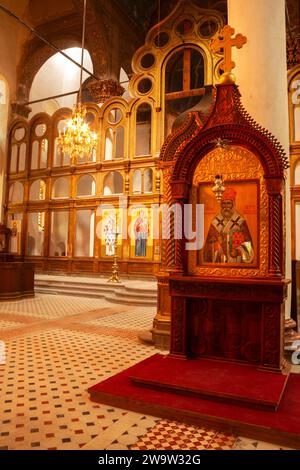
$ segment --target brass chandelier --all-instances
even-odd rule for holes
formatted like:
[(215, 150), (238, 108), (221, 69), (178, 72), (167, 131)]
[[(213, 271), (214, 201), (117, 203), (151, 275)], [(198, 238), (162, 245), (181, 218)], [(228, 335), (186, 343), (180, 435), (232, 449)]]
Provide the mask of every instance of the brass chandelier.
[(67, 125), (63, 132), (59, 134), (58, 143), (62, 153), (64, 153), (70, 156), (72, 163), (78, 158), (90, 155), (97, 144), (97, 134), (91, 130), (86, 120), (86, 108), (82, 103), (82, 85), (83, 67), (84, 49), (85, 35), (86, 13), (86, 4), (87, 0), (84, 0), (83, 15), (82, 45), (81, 50), (80, 86), (77, 103), (74, 108), (71, 118), (67, 121)]

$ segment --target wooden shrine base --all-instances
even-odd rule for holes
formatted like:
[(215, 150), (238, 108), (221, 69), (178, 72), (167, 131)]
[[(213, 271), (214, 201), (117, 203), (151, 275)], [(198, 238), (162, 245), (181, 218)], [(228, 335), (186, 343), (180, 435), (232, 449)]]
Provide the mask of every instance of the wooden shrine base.
[[(210, 367), (217, 371), (222, 366), (224, 372), (222, 381), (226, 391), (222, 396), (217, 394), (216, 386), (221, 384), (221, 380), (216, 380), (211, 383), (214, 395), (201, 396), (195, 396), (194, 390), (182, 390), (182, 385), (187, 382), (187, 374), (183, 381), (181, 374), (185, 364), (194, 362), (193, 366), (198, 368), (196, 373), (200, 373), (201, 360), (197, 366), (195, 361), (191, 360), (187, 361), (155, 355), (112, 377), (93, 386), (88, 390), (93, 401), (130, 410), (137, 412), (185, 422), (196, 425), (215, 427), (233, 433), (247, 437), (258, 439), (300, 449), (300, 374), (290, 374), (288, 380), (279, 374), (257, 371), (257, 383), (254, 376), (255, 368), (222, 362), (209, 360)], [(179, 392), (171, 387), (167, 390), (157, 389), (158, 375), (163, 371), (162, 364), (166, 363), (165, 373), (171, 361), (176, 361), (176, 366), (168, 376), (174, 375), (180, 387)], [(224, 395), (230, 395), (230, 383), (234, 384), (236, 378), (240, 380), (241, 391), (252, 390), (252, 403), (241, 403), (237, 404), (229, 403)], [(260, 401), (253, 402), (254, 390), (260, 391), (264, 404), (273, 400), (275, 395), (274, 388), (279, 394), (280, 386), (278, 380), (279, 376), (283, 379), (282, 384), (283, 393), (277, 411), (269, 409), (258, 409), (252, 408)], [(143, 380), (150, 371), (154, 372), (157, 364), (156, 374), (149, 376), (156, 386), (149, 388), (149, 383), (145, 386), (137, 385), (136, 380)], [(231, 400), (237, 389), (233, 387), (231, 391)], [(207, 381), (208, 377), (203, 376), (199, 383)], [(266, 374), (264, 385), (261, 374)], [(169, 385), (174, 385), (174, 380), (170, 380)], [(245, 376), (241, 376), (242, 370), (245, 370)], [(208, 364), (203, 369), (207, 371)], [(169, 382), (164, 377), (164, 383)], [(195, 383), (193, 375), (193, 388)]]

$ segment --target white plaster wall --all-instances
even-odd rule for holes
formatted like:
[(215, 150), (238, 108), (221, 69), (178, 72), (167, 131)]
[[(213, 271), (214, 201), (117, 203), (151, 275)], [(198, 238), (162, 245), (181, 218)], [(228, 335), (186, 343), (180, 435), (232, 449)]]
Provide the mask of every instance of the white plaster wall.
[[(237, 65), (233, 72), (236, 76), (242, 96), (242, 102), (251, 116), (261, 125), (272, 132), (282, 145), (288, 156), (289, 152), (288, 86), (287, 81), (285, 0), (228, 0), (228, 22), (235, 30), (235, 34), (240, 33), (246, 36), (248, 40), (247, 44), (241, 49), (233, 48), (233, 59)], [(290, 173), (287, 171), (286, 188), (286, 277), (291, 279), (291, 219), (290, 196)], [(290, 310), (290, 294), (286, 307), (286, 312), (288, 317)]]

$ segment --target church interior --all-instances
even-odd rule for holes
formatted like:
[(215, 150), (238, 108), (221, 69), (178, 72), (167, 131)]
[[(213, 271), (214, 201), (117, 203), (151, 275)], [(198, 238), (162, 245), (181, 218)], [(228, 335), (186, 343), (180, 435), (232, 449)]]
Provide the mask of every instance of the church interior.
[(78, 0), (0, 0), (0, 450), (300, 450), (300, 0)]

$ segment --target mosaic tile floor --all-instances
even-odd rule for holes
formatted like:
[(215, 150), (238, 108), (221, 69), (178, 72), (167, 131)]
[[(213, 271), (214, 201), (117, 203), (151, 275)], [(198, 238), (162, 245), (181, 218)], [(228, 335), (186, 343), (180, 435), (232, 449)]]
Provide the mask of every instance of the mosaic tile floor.
[(140, 307), (136, 309), (135, 308), (127, 312), (116, 314), (112, 316), (103, 317), (95, 320), (88, 321), (87, 323), (99, 326), (108, 326), (115, 327), (117, 324), (119, 328), (130, 330), (141, 330), (150, 329), (152, 322), (156, 312), (156, 308), (147, 307), (149, 308)]
[(226, 449), (280, 449), (274, 445), (218, 432), (217, 430), (187, 425), (94, 403), (89, 400), (87, 388), (98, 381), (107, 378), (156, 352), (153, 347), (139, 342), (138, 337), (139, 331), (150, 329), (155, 312), (153, 308), (122, 306), (109, 304), (103, 300), (79, 298), (67, 296), (39, 295), (35, 298), (22, 301), (0, 303), (0, 341), (4, 341), (6, 346), (6, 365), (0, 365), (0, 450), (27, 449), (48, 449), (117, 450), (138, 449), (142, 450), (159, 449), (213, 450)]
[[(21, 325), (22, 324), (15, 321), (13, 321), (5, 320), (0, 318), (0, 331), (4, 329), (7, 329), (14, 328)], [(1, 313), (0, 315), (1, 317)]]

